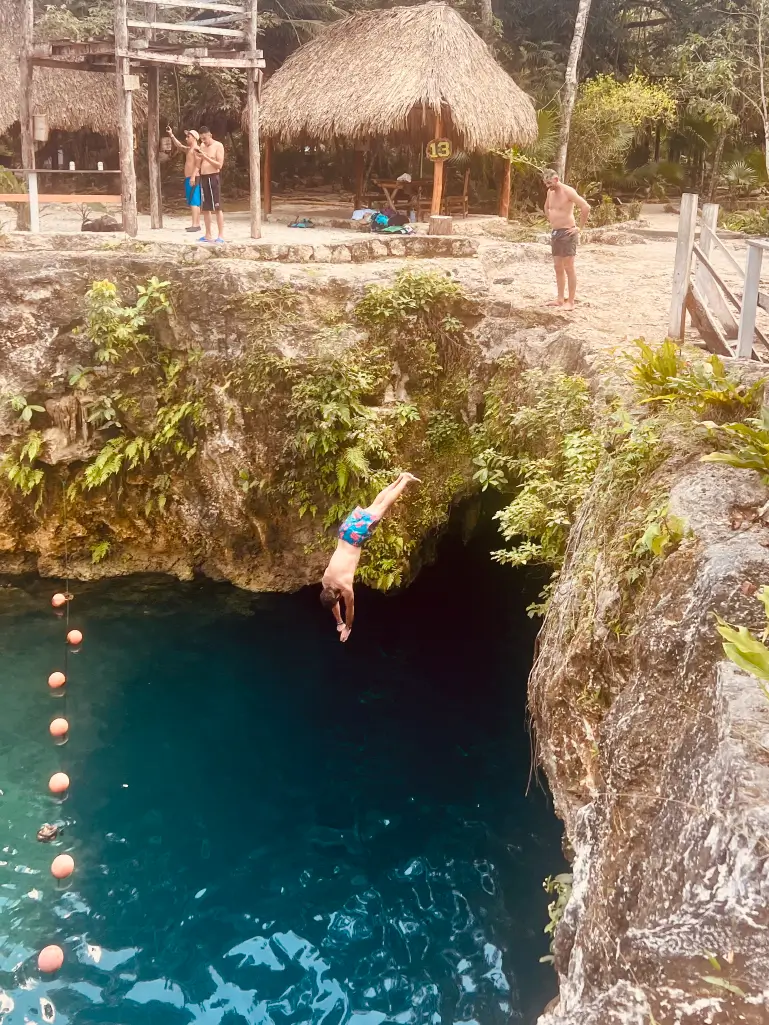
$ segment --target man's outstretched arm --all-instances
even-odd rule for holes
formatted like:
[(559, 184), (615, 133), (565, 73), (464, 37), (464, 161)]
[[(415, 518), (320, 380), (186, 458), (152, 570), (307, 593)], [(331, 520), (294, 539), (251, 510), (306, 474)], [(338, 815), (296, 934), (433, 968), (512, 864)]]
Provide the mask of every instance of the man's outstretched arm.
[(170, 126), (165, 130), (170, 137), (173, 143), (178, 150), (186, 152), (187, 147), (180, 142), (175, 136)]

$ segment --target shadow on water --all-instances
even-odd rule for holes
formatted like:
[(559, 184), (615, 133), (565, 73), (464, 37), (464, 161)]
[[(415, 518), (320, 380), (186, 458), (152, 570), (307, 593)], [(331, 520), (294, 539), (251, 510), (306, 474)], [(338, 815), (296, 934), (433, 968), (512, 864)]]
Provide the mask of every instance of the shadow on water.
[[(530, 758), (525, 721), (525, 686), (537, 627), (524, 614), (542, 582), (490, 563), (488, 534), (481, 529), (467, 547), (453, 534), (441, 541), (437, 559), (405, 593), (387, 597), (360, 589), (352, 638), (342, 646), (313, 588), (292, 596), (251, 596), (227, 587), (134, 578), (81, 588), (71, 613), (87, 636), (81, 653), (73, 657), (66, 703), (72, 734), (66, 747), (52, 747), (45, 728), (63, 704), (48, 697), (45, 681), (61, 652), (62, 623), (46, 607), (51, 584), (38, 581), (7, 592), (0, 619), (3, 678), (0, 703), (0, 823), (4, 837), (0, 868), (0, 1017), (5, 1025), (44, 1021), (51, 1000), (59, 1024), (160, 1025), (184, 1022), (352, 1025), (532, 1022), (556, 990), (552, 969), (537, 962), (547, 950), (544, 875), (561, 870), (560, 828), (541, 789), (526, 795)], [(62, 972), (41, 980), (33, 954), (54, 941), (68, 952)], [(47, 870), (53, 855), (70, 850), (78, 866), (70, 888), (57, 891)], [(71, 796), (60, 808), (45, 795), (45, 781), (59, 767), (72, 778)], [(38, 826), (59, 817), (66, 832), (54, 846), (35, 842)]]

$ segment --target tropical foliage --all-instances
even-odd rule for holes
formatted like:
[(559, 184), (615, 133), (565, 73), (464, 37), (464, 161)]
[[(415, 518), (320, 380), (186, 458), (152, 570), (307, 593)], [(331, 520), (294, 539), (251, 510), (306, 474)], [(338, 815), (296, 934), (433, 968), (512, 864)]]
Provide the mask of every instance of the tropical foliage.
[[(766, 40), (769, 36), (769, 13), (765, 0), (724, 3), (719, 0), (680, 0), (651, 6), (638, 0), (594, 0), (588, 19), (580, 66), (580, 85), (571, 126), (569, 175), (582, 186), (598, 183), (597, 190), (663, 197), (667, 191), (684, 187), (716, 195), (734, 205), (745, 200), (767, 183), (766, 139), (769, 122)], [(574, 31), (575, 6), (550, 0), (450, 0), (464, 16), (490, 43), (497, 59), (535, 99), (542, 111), (540, 143), (527, 152), (511, 153), (519, 181), (513, 181), (514, 197), (529, 200), (530, 167), (555, 160), (566, 63)], [(163, 117), (179, 125), (207, 120), (221, 133), (231, 132), (232, 178), (246, 157), (239, 126), (245, 86), (240, 72), (181, 69), (165, 77), (162, 100)], [(270, 70), (282, 63), (291, 51), (330, 22), (356, 10), (394, 5), (398, 0), (265, 0), (259, 7), (261, 39)], [(112, 0), (66, 0), (55, 5), (36, 0), (37, 32), (43, 38), (67, 36), (82, 39), (109, 34), (112, 20)], [(273, 173), (289, 182), (314, 176), (351, 180), (351, 162), (340, 154), (276, 154)], [(475, 157), (472, 177), (478, 196), (493, 196), (495, 170), (493, 158)], [(394, 169), (416, 155), (381, 151), (375, 160)], [(169, 12), (164, 17), (188, 17), (184, 11)]]

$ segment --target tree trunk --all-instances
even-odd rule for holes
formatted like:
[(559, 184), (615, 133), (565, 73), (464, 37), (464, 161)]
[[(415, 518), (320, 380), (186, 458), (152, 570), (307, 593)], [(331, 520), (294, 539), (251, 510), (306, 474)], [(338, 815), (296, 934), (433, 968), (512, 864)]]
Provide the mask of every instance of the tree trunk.
[(583, 47), (589, 13), (592, 0), (579, 0), (578, 8), (566, 71), (563, 98), (561, 106), (561, 118), (559, 138), (559, 147), (556, 165), (556, 169), (559, 175), (563, 179), (565, 175), (569, 140), (570, 125), (578, 87), (578, 67)]
[(708, 203), (715, 203), (716, 197), (720, 168), (726, 137), (726, 131), (722, 129), (719, 134), (713, 162), (708, 198)]
[(482, 34), (488, 46), (493, 50), (494, 34), (494, 28), (492, 0), (481, 0), (481, 20)]
[(765, 164), (768, 177), (769, 175), (769, 122), (765, 121), (764, 124), (764, 140)]

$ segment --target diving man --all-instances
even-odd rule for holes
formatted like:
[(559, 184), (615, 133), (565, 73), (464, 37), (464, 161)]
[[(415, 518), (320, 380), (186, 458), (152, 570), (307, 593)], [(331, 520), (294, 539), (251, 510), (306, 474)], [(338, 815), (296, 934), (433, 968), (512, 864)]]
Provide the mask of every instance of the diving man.
[[(361, 549), (368, 536), (392, 505), (396, 502), (410, 482), (419, 483), (419, 479), (406, 471), (398, 475), (397, 479), (378, 494), (371, 505), (365, 508), (357, 506), (343, 522), (339, 528), (337, 546), (322, 578), (321, 605), (333, 612), (341, 642), (345, 642), (350, 635), (354, 617), (353, 581), (361, 555)], [(343, 621), (340, 608), (340, 600), (344, 602), (345, 616)]]

